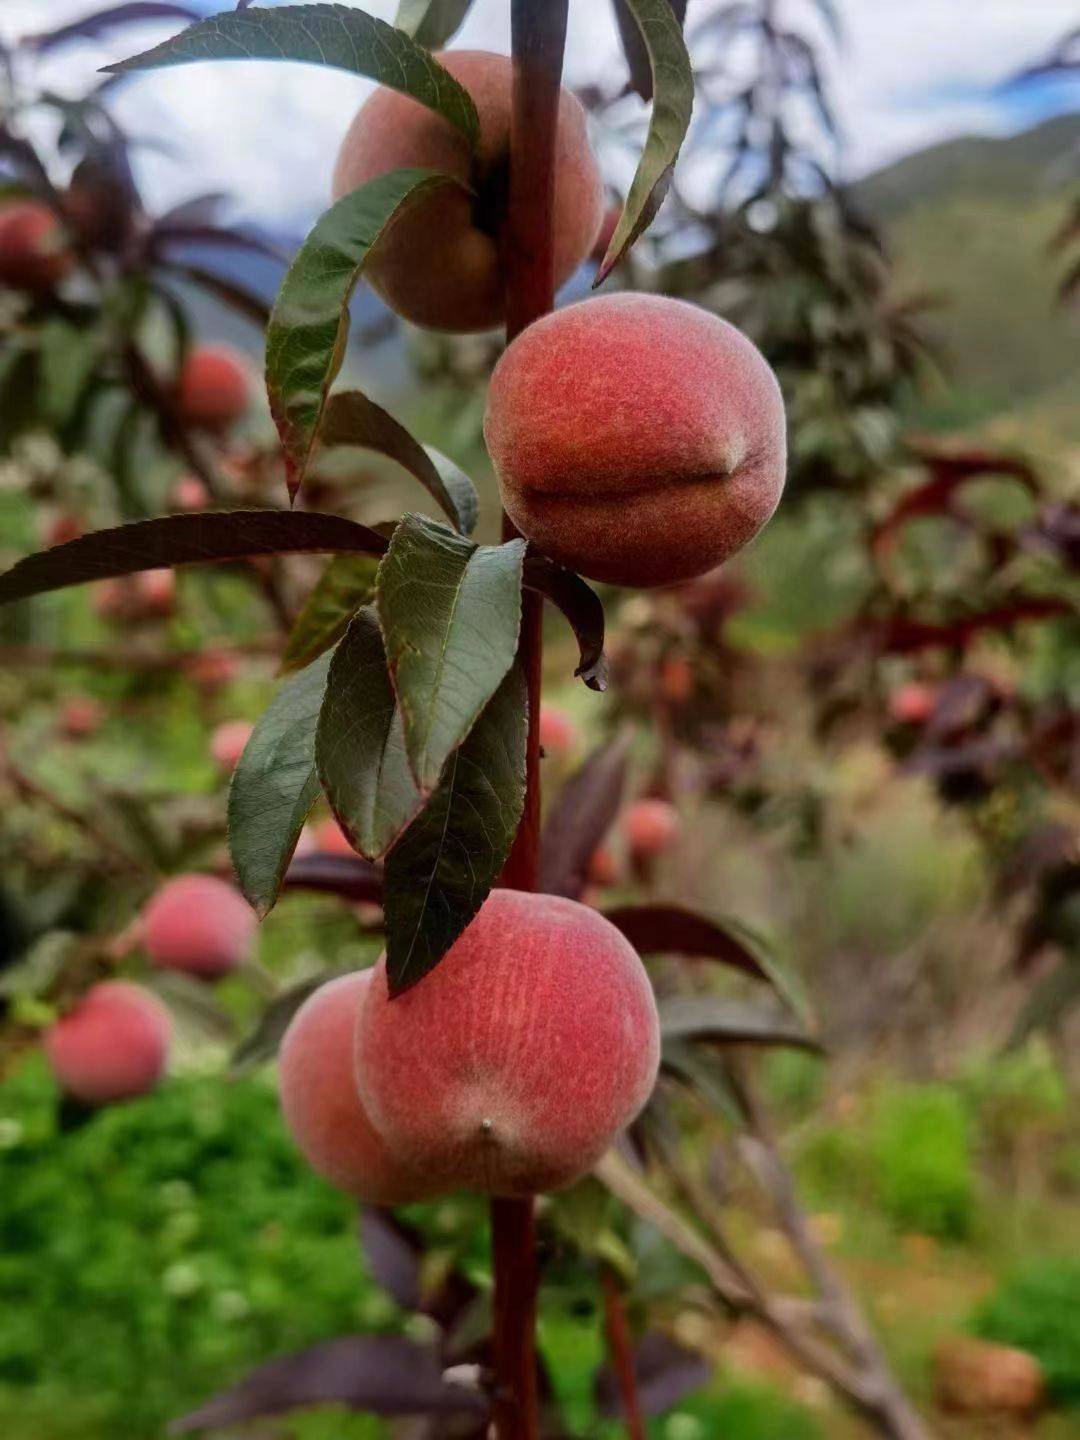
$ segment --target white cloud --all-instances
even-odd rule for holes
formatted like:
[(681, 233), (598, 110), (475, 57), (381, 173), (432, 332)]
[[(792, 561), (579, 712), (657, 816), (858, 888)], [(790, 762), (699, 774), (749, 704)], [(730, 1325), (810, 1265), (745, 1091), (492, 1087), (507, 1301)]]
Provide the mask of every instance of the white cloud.
[[(162, 148), (142, 152), (138, 169), (152, 207), (162, 206), (197, 190), (224, 189), (234, 194), (242, 213), (277, 225), (302, 222), (326, 203), (336, 143), (370, 86), (343, 73), (255, 63), (202, 65), (138, 76), (119, 92), (114, 106), (121, 121)], [(1049, 47), (1076, 18), (1076, 0), (904, 0), (840, 0), (848, 36), (844, 50), (831, 67), (835, 102), (845, 133), (844, 163), (853, 175), (911, 150), (958, 133), (994, 133), (1015, 123), (1012, 113), (991, 92), (996, 82)], [(571, 0), (567, 76), (571, 84), (617, 76), (620, 57), (608, 0)], [(43, 68), (47, 81), (76, 93), (99, 66), (132, 46), (132, 33), (72, 48)], [(1, 0), (0, 34), (50, 27), (97, 8), (105, 0)], [(509, 45), (507, 0), (477, 0), (458, 44), (506, 50)], [(365, 8), (389, 20), (396, 9), (395, 0), (370, 0)], [(158, 27), (148, 27), (134, 36), (140, 45), (160, 38)], [(785, 0), (792, 14), (808, 15), (807, 0)], [(690, 14), (703, 13), (712, 0), (691, 0)]]

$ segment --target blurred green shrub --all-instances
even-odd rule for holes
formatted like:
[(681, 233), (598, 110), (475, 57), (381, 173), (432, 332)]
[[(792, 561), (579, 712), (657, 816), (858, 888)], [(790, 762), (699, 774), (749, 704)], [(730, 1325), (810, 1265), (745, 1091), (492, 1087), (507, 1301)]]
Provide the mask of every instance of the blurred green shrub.
[(727, 1437), (731, 1440), (824, 1440), (824, 1432), (813, 1415), (803, 1407), (792, 1402), (768, 1385), (737, 1381), (724, 1383), (721, 1389), (702, 1393), (681, 1403), (673, 1414), (657, 1424), (655, 1434), (663, 1440), (712, 1440), (716, 1437)]
[(943, 1085), (903, 1086), (882, 1092), (873, 1115), (872, 1149), (881, 1204), (896, 1227), (948, 1240), (965, 1239), (970, 1233), (974, 1210), (974, 1191), (969, 1121), (962, 1099), (956, 1091)]
[(1080, 1406), (1080, 1260), (1061, 1260), (1026, 1265), (1003, 1283), (998, 1292), (979, 1309), (973, 1318), (972, 1329), (983, 1338), (1018, 1347), (1035, 1356), (1043, 1367), (1052, 1399), (1061, 1404)]
[[(218, 1075), (179, 1080), (145, 1100), (103, 1111), (67, 1134), (57, 1131), (54, 1085), (35, 1058), (0, 1088), (0, 1434), (45, 1440), (157, 1440), (167, 1422), (267, 1358), (345, 1331), (393, 1325), (394, 1308), (362, 1273), (353, 1206), (307, 1171), (282, 1129), (273, 1088), (260, 1076), (231, 1084)], [(312, 1417), (312, 1436), (327, 1434), (327, 1424)]]

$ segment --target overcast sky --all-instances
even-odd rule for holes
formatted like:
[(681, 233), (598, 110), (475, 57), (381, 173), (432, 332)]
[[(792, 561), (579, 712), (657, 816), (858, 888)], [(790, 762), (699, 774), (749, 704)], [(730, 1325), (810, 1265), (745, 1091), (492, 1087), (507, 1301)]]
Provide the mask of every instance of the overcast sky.
[[(1043, 85), (1003, 94), (998, 81), (1045, 52), (1065, 30), (1080, 23), (1080, 0), (837, 0), (847, 38), (832, 72), (833, 98), (844, 132), (843, 167), (855, 176), (924, 145), (962, 133), (1008, 133), (1062, 109), (1080, 109), (1080, 85)], [(119, 90), (113, 108), (132, 132), (155, 142), (138, 163), (150, 207), (158, 208), (199, 190), (223, 189), (237, 197), (239, 214), (278, 226), (305, 223), (328, 203), (329, 179), (337, 143), (369, 86), (341, 72), (269, 63), (211, 63), (136, 77)], [(620, 63), (608, 0), (571, 0), (567, 76), (570, 83), (615, 77)], [(76, 93), (98, 65), (154, 43), (169, 31), (145, 25), (99, 44), (70, 47), (43, 72), (56, 88)], [(7, 37), (34, 29), (45, 29), (104, 7), (108, 0), (0, 0), (0, 33)], [(477, 0), (457, 44), (507, 51), (509, 0)], [(391, 20), (397, 0), (368, 0), (363, 8)], [(809, 14), (809, 0), (783, 0), (792, 19)], [(710, 7), (714, 0), (689, 0), (689, 22)], [(226, 5), (193, 0), (208, 14)]]

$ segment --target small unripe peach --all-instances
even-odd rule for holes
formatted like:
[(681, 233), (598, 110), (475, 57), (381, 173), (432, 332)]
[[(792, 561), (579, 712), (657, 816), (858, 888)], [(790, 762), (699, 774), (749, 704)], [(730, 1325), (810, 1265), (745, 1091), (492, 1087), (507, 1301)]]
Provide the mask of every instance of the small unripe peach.
[(72, 739), (81, 739), (91, 736), (99, 729), (104, 720), (105, 712), (101, 703), (93, 697), (84, 695), (76, 695), (68, 698), (63, 704), (60, 714), (60, 726), (66, 736)]
[(164, 567), (141, 572), (135, 577), (138, 600), (145, 613), (161, 616), (170, 614), (175, 603), (176, 591), (176, 576), (172, 569)]
[(315, 829), (315, 839), (318, 851), (323, 854), (356, 857), (357, 853), (336, 821), (332, 819), (321, 822)]
[(604, 888), (614, 885), (618, 878), (618, 867), (613, 853), (607, 846), (600, 846), (593, 853), (588, 863), (587, 870), (587, 878), (591, 884)]
[[(376, 177), (404, 167), (420, 167), (458, 178), (473, 192), (449, 185), (421, 199), (395, 221), (371, 255), (367, 271), (376, 289), (399, 315), (426, 328), (462, 332), (492, 329), (505, 319), (507, 209), (513, 65), (506, 55), (464, 50), (439, 53), (438, 60), (470, 92), (478, 112), (481, 132), (474, 152), (462, 132), (423, 105), (394, 89), (381, 87), (363, 104), (345, 138), (335, 168), (333, 191), (336, 200)], [(588, 140), (585, 111), (573, 94), (562, 89), (559, 99), (553, 219), (554, 277), (556, 288), (569, 278), (590, 251), (602, 218), (602, 184)]]
[(42, 203), (27, 200), (13, 202), (0, 208), (0, 285), (41, 294), (50, 291), (68, 274), (72, 264), (72, 255), (65, 243), (62, 228), (55, 215)]
[(45, 530), (44, 543), (49, 548), (68, 543), (81, 537), (84, 531), (81, 521), (76, 517), (68, 513), (60, 512), (53, 516)]
[(201, 651), (189, 659), (185, 667), (186, 674), (200, 689), (207, 693), (212, 693), (235, 681), (239, 673), (240, 667), (237, 657), (229, 651), (216, 648), (210, 648)]
[(204, 978), (216, 978), (235, 970), (250, 955), (257, 926), (255, 914), (239, 892), (228, 883), (211, 875), (187, 874), (171, 878), (156, 892), (143, 911), (141, 929), (143, 944), (152, 962), (159, 967), (173, 969)]
[(920, 681), (908, 681), (898, 686), (889, 697), (888, 707), (891, 718), (897, 723), (911, 725), (923, 725), (928, 721), (936, 708), (937, 700), (937, 690), (935, 686)]
[(45, 1052), (58, 1082), (67, 1093), (88, 1104), (105, 1104), (145, 1094), (156, 1086), (166, 1067), (172, 1024), (167, 1010), (153, 995), (138, 986), (122, 981), (106, 981), (93, 986), (73, 1009), (50, 1026), (44, 1037)]
[(667, 850), (674, 844), (679, 835), (680, 827), (678, 812), (668, 801), (652, 798), (647, 798), (636, 801), (628, 807), (623, 819), (623, 831), (630, 851), (638, 860), (654, 857)]
[(362, 1103), (392, 1151), (441, 1186), (499, 1195), (523, 1195), (566, 1186), (588, 1171), (645, 1104), (655, 1082), (659, 1057), (659, 1030), (654, 996), (642, 962), (623, 935), (597, 912), (568, 899), (501, 889), (492, 892), (475, 919), (432, 972), (391, 1001), (384, 959), (379, 961), (357, 1027), (357, 1075)]
[(255, 727), (251, 723), (242, 721), (229, 721), (216, 727), (211, 738), (211, 754), (216, 764), (223, 774), (231, 774), (235, 769)]
[(192, 349), (182, 366), (177, 387), (177, 406), (182, 419), (191, 426), (212, 431), (224, 431), (245, 416), (251, 400), (251, 386), (247, 367), (243, 357), (227, 347), (206, 345)]
[(583, 301), (539, 319), (512, 342), (496, 366), (489, 390), (484, 432), (506, 510), (519, 531), (550, 557), (594, 580), (632, 586), (667, 585), (707, 572), (745, 545), (774, 513), (784, 484), (786, 447), (783, 401), (773, 371), (753, 344), (733, 326), (699, 307), (662, 296), (626, 293)]
[(665, 657), (660, 667), (659, 688), (664, 698), (675, 704), (682, 704), (691, 698), (694, 688), (694, 671), (688, 659), (684, 655), (676, 654)]
[(346, 975), (324, 984), (303, 1003), (290, 1024), (280, 1048), (279, 1083), (281, 1106), (288, 1129), (311, 1167), (331, 1184), (372, 1204), (389, 1205), (409, 1203), (434, 1193), (429, 1185), (394, 1157), (372, 1125), (358, 1095), (354, 1059), (355, 1034), (361, 1004), (367, 994), (372, 974), (370, 970)]
[(546, 754), (554, 756), (564, 756), (569, 754), (576, 748), (579, 738), (578, 727), (566, 712), (554, 706), (542, 704), (539, 713), (539, 741)]
[(212, 498), (204, 482), (197, 475), (185, 475), (176, 482), (170, 496), (171, 503), (175, 509), (191, 512), (206, 510), (212, 503)]

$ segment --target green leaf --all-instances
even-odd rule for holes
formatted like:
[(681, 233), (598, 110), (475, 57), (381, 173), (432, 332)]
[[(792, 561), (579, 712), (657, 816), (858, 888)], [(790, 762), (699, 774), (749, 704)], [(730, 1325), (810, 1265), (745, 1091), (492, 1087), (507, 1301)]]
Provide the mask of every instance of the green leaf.
[(390, 852), (384, 866), (384, 904), (387, 940), (387, 971), (391, 995), (397, 995), (417, 982), (437, 964), (480, 908), (500, 874), (512, 845), (524, 807), (527, 695), (522, 667), (517, 661), (506, 676), (460, 749), (449, 759), (443, 779), (426, 807)]
[(419, 43), (432, 49), (439, 49), (445, 46), (461, 26), (472, 4), (472, 0), (400, 0), (394, 24), (400, 30), (411, 36)]
[(385, 649), (374, 608), (367, 607), (356, 614), (333, 657), (316, 734), (315, 753), (319, 779), (337, 819), (359, 853), (372, 861), (381, 858), (414, 818), (424, 799), (411, 773), (405, 750), (403, 725), (387, 669)]
[(524, 543), (518, 539), (499, 546), (479, 546), (434, 521), (410, 513), (397, 527), (378, 573), (377, 604), (392, 679), (402, 713), (409, 764), (420, 788), (430, 791), (438, 781), (448, 756), (461, 744), (514, 661), (519, 634)]
[(478, 518), (478, 499), (472, 481), (448, 459), (435, 450), (420, 445), (404, 427), (387, 412), (359, 391), (349, 391), (333, 396), (328, 402), (318, 435), (322, 446), (354, 446), (376, 451), (396, 461), (424, 486), (460, 532), (470, 535)]
[(357, 610), (374, 597), (378, 561), (371, 557), (339, 554), (330, 561), (306, 600), (287, 640), (281, 666), (282, 674), (292, 673), (304, 667), (340, 640)]
[(694, 99), (694, 76), (682, 29), (669, 0), (624, 0), (644, 39), (653, 78), (653, 107), (644, 150), (629, 191), (622, 214), (593, 283), (596, 288), (653, 220), (667, 191), (678, 155), (689, 127)]
[(231, 1069), (233, 1076), (241, 1075), (276, 1056), (283, 1038), (297, 1012), (312, 994), (344, 971), (326, 971), (300, 981), (271, 1000), (253, 1028), (235, 1048), (231, 1057)]
[(24, 558), (0, 577), (0, 604), (75, 585), (167, 566), (232, 561), (258, 556), (291, 553), (341, 553), (383, 555), (388, 542), (379, 532), (337, 515), (310, 512), (286, 512), (267, 509), (172, 515), (99, 531)]
[(144, 53), (104, 68), (111, 74), (205, 61), (258, 59), (297, 61), (342, 69), (396, 89), (438, 113), (475, 142), (479, 129), (477, 111), (467, 91), (434, 58), (430, 52), (406, 33), (358, 9), (338, 4), (319, 3), (226, 12), (199, 22)]
[(262, 917), (274, 906), (298, 838), (320, 790), (315, 767), (315, 734), (331, 659), (327, 654), (283, 684), (256, 725), (234, 773), (228, 797), (228, 827), (230, 851), (241, 891)]
[(345, 357), (349, 323), (348, 304), (372, 249), (384, 231), (405, 208), (437, 187), (461, 182), (421, 169), (400, 169), (381, 175), (339, 199), (318, 221), (289, 267), (272, 312), (266, 338), (266, 381), (270, 407), (284, 447), (289, 493), (295, 497), (309, 462), (330, 389)]

